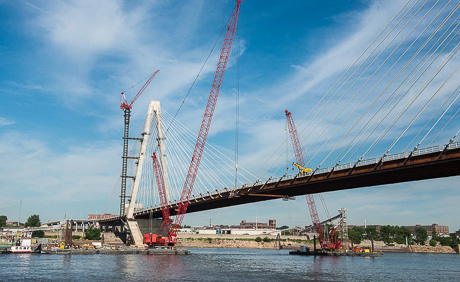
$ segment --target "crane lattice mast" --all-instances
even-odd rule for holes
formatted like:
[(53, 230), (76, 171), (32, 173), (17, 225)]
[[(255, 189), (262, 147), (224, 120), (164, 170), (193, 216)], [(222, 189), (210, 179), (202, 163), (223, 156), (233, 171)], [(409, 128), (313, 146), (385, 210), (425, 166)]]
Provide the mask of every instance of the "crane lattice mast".
[(121, 92), (120, 107), (124, 112), (124, 122), (123, 151), (123, 155), (122, 157), (123, 161), (122, 168), (122, 172), (121, 179), (122, 177), (120, 200), (120, 215), (122, 218), (125, 214), (126, 189), (126, 179), (128, 178), (127, 173), (128, 151), (129, 129), (131, 111), (133, 103), (137, 100), (159, 71), (160, 70), (156, 70), (148, 79), (132, 101), (128, 103), (125, 97), (124, 92)]
[(176, 217), (173, 226), (172, 235), (176, 238), (178, 229), (181, 225), (184, 218), (197, 174), (211, 123), (217, 100), (224, 75), (231, 49), (237, 25), (240, 5), (241, 0), (238, 0), (226, 32), (226, 34), (214, 78), (204, 115), (191, 161), (185, 182), (178, 208), (176, 212)]
[(156, 153), (154, 152), (152, 156), (155, 176), (156, 181), (160, 200), (162, 213), (163, 217), (163, 222), (159, 229), (160, 231), (163, 227), (167, 230), (170, 243), (172, 240), (171, 227), (171, 223), (170, 212), (168, 206), (168, 200), (166, 194), (164, 180), (161, 168), (159, 163), (156, 157)]
[[(291, 141), (298, 166), (299, 165), (304, 168), (306, 164), (305, 164), (303, 156), (303, 150), (301, 146), (296, 128), (291, 113), (287, 110), (285, 110), (286, 115), (287, 119), (288, 128), (290, 135)], [(324, 236), (321, 224), (319, 218), (314, 198), (310, 193), (306, 195), (307, 202), (309, 209), (312, 222), (315, 228), (315, 230), (318, 234), (321, 247), (323, 247), (324, 241)]]

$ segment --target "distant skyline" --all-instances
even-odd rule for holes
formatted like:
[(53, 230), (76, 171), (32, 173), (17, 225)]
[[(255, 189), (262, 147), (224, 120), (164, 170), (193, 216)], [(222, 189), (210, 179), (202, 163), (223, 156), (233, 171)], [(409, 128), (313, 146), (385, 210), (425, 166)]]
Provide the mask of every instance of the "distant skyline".
[[(118, 213), (119, 187), (117, 180), (121, 172), (123, 114), (119, 107), (120, 93), (157, 69), (158, 75), (134, 106), (130, 133), (137, 132), (141, 126), (150, 100), (159, 100), (169, 113), (176, 112), (234, 7), (234, 1), (90, 1), (0, 0), (0, 53), (2, 57), (0, 85), (3, 101), (0, 119), (0, 215), (8, 215), (8, 221), (18, 221), (20, 199), (22, 203), (21, 222), (33, 214), (39, 214), (43, 223), (68, 217), (80, 218), (92, 213)], [(357, 57), (406, 2), (397, 0), (351, 1), (274, 1), (244, 0), (241, 6), (236, 42), (227, 69), (208, 141), (233, 153), (234, 147), (235, 101), (234, 94), (238, 85), (240, 90), (240, 131), (239, 150), (241, 165), (250, 170), (256, 170), (261, 162), (259, 156), (268, 156), (286, 136), (284, 109), (291, 110), (297, 123)], [(460, 229), (458, 217), (460, 176), (324, 193), (324, 197), (331, 216), (340, 208), (347, 208), (349, 224), (381, 224), (398, 225), (433, 224), (448, 225), (452, 232)], [(304, 196), (299, 196), (293, 201), (275, 200), (188, 214), (183, 223), (189, 225), (208, 225), (210, 220), (219, 224), (238, 224), (241, 220), (266, 222), (274, 218), (279, 225), (310, 225), (311, 221)], [(199, 128), (218, 56), (215, 50), (177, 119), (196, 132)], [(437, 141), (441, 144), (447, 143), (458, 128), (458, 116)], [(241, 54), (239, 68), (236, 59), (237, 43)], [(135, 95), (134, 90), (126, 93), (129, 99)], [(455, 56), (454, 64), (458, 64), (460, 56)], [(320, 218), (325, 217), (319, 205)]]

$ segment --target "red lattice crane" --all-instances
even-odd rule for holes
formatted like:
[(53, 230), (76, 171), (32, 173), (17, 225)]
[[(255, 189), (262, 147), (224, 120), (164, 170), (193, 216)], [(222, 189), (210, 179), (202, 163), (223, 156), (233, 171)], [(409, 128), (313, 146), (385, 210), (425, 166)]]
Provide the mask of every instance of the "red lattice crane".
[(133, 104), (141, 95), (153, 79), (159, 71), (160, 70), (156, 70), (148, 79), (130, 103), (129, 104), (124, 94), (124, 92), (121, 92), (120, 107), (121, 109), (125, 109), (127, 108), (131, 109)]
[(236, 6), (226, 32), (226, 34), (214, 78), (204, 115), (191, 161), (185, 182), (178, 208), (176, 212), (176, 216), (175, 221), (172, 227), (172, 236), (175, 238), (184, 218), (197, 174), (211, 123), (217, 100), (224, 75), (231, 49), (237, 25), (240, 5), (241, 0), (237, 0)]
[[(153, 162), (154, 172), (156, 181), (161, 204), (161, 208), (163, 216), (163, 222), (158, 230), (157, 234), (144, 234), (144, 238), (143, 243), (152, 246), (161, 245), (168, 246), (166, 245), (173, 246), (175, 243), (175, 237), (172, 236), (171, 223), (170, 212), (168, 206), (168, 201), (166, 196), (164, 180), (161, 168), (157, 158), (155, 151), (152, 156)], [(159, 234), (158, 234), (163, 227), (168, 234), (166, 238)]]
[[(335, 235), (335, 229), (333, 229), (329, 235), (329, 238), (325, 238), (323, 229), (320, 222), (314, 198), (312, 194), (307, 194), (306, 198), (309, 209), (312, 222), (319, 237), (319, 241), (322, 248), (329, 249), (340, 249), (340, 243), (337, 242)], [(291, 138), (291, 141), (296, 159), (298, 166), (305, 168), (306, 164), (303, 157), (303, 151), (298, 135), (295, 124), (292, 117), (291, 113), (287, 110), (285, 110), (288, 126), (289, 133)]]
[(121, 197), (120, 210), (120, 215), (122, 218), (125, 214), (126, 187), (127, 173), (128, 151), (129, 129), (131, 111), (133, 103), (137, 100), (147, 87), (159, 71), (160, 70), (156, 70), (149, 78), (145, 83), (131, 102), (129, 104), (123, 92), (121, 92), (120, 104), (120, 108), (124, 111), (124, 134), (123, 138), (124, 142), (123, 149), (123, 155), (122, 157), (123, 161), (122, 168), (122, 173), (121, 177), (122, 179), (121, 188), (121, 192), (120, 199)]

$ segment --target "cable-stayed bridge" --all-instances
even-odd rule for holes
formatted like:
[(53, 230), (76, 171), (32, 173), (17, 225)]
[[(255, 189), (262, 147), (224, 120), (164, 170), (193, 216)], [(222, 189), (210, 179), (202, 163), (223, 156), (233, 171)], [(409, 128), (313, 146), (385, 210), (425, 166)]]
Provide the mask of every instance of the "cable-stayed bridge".
[[(206, 144), (192, 194), (188, 202), (187, 213), (272, 199), (323, 192), (460, 175), (459, 123), (457, 115), (460, 109), (460, 57), (458, 53), (460, 42), (458, 35), (460, 31), (460, 4), (453, 1), (425, 1), (409, 0), (381, 30), (371, 42), (364, 46), (361, 54), (323, 94), (301, 109), (296, 103), (278, 106), (281, 118), (285, 108), (296, 107), (297, 111), (292, 110), (294, 117), (305, 116), (297, 125), (308, 166), (313, 172), (299, 174), (285, 169), (287, 164), (294, 162), (288, 137), (249, 168), (245, 169), (244, 157), (239, 158), (229, 149), (215, 145)], [(145, 123), (134, 142), (129, 155), (131, 162), (128, 173), (133, 182), (130, 200), (132, 215), (136, 218), (158, 218), (162, 216), (161, 205), (155, 182), (151, 156), (155, 151), (160, 157), (160, 163), (167, 188), (168, 208), (171, 215), (175, 214), (181, 203), (181, 193), (192, 157), (197, 135), (156, 103), (156, 110), (150, 108)], [(286, 132), (274, 130), (270, 135), (281, 136)]]
[[(460, 175), (460, 143), (456, 142), (446, 146), (436, 146), (418, 150), (412, 154), (408, 152), (390, 155), (381, 160), (376, 158), (355, 163), (346, 164), (336, 167), (331, 167), (319, 170), (315, 174), (309, 173), (293, 175), (286, 175), (282, 177), (273, 179), (271, 178), (264, 182), (258, 182), (251, 184), (246, 184), (231, 190), (227, 188), (193, 197), (189, 201), (188, 213), (193, 212), (279, 198), (286, 198), (294, 196), (372, 186)], [(160, 205), (147, 209), (136, 211), (135, 216), (139, 218), (158, 218), (162, 216)], [(179, 203), (178, 201), (170, 203), (170, 214), (174, 215)]]

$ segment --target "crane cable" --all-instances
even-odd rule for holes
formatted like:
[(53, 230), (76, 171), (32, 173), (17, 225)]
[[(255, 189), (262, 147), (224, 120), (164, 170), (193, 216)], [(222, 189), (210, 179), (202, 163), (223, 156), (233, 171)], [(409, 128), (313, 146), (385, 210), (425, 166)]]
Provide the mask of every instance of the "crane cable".
[[(178, 109), (173, 117), (172, 121), (169, 125), (167, 129), (165, 134), (167, 133), (172, 125), (176, 119), (177, 116), (185, 102), (189, 95), (192, 89), (196, 83), (207, 62), (214, 50), (222, 35), (227, 28), (227, 24), (225, 24), (220, 33), (212, 48), (204, 62), (199, 71), (192, 84), (187, 92)], [(227, 21), (227, 23), (228, 23), (232, 17), (231, 15)]]
[(238, 149), (239, 121), (239, 96), (240, 64), (240, 38), (241, 20), (240, 23), (240, 27), (237, 31), (237, 83), (235, 107), (235, 190), (238, 185), (237, 186), (238, 176), (238, 157), (239, 153)]

